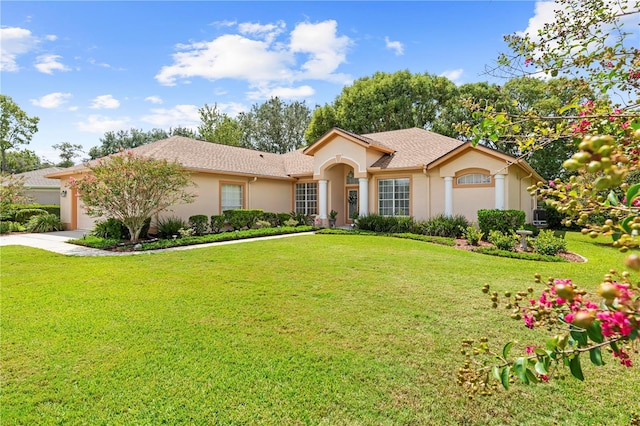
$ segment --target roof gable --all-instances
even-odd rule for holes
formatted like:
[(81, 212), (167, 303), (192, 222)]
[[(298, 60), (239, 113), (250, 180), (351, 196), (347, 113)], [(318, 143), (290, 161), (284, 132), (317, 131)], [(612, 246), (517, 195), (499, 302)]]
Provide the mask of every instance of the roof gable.
[(381, 152), (390, 154), (394, 152), (393, 149), (376, 140), (377, 139), (370, 138), (365, 135), (360, 135), (335, 127), (331, 129), (315, 142), (303, 150), (303, 153), (307, 155), (313, 155), (321, 148), (340, 136), (351, 142), (366, 148), (371, 148)]

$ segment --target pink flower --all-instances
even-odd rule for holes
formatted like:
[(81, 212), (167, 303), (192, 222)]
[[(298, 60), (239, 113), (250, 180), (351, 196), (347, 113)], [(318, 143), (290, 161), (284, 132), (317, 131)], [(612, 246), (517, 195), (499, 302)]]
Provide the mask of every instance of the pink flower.
[(532, 62), (533, 61), (532, 58), (526, 58), (524, 62), (525, 66), (529, 66)]
[(609, 61), (604, 65), (608, 68), (613, 68), (613, 63), (610, 61)]
[(629, 320), (624, 313), (618, 311), (614, 312), (610, 311), (606, 311), (597, 313), (597, 318), (601, 320), (602, 336), (609, 337), (618, 333), (624, 336), (628, 336), (632, 332), (633, 328), (631, 325)]
[(534, 328), (535, 320), (533, 316), (533, 315), (528, 314), (530, 315), (524, 315), (523, 317), (525, 324), (527, 328), (532, 329)]
[(549, 186), (551, 187), (555, 187), (555, 182), (553, 180), (549, 180), (548, 183)]
[(545, 382), (548, 382), (549, 378), (547, 375), (540, 375), (540, 379)]
[(619, 351), (613, 351), (613, 356), (620, 359), (620, 363), (625, 366), (627, 367), (631, 367), (632, 366), (632, 362), (629, 356), (629, 354), (622, 349), (617, 350)]
[(535, 349), (535, 347), (533, 346), (527, 346), (526, 348), (526, 352), (527, 354), (531, 354), (534, 353)]
[(574, 315), (573, 313), (569, 313), (564, 316), (564, 321), (568, 323), (572, 323), (574, 319)]
[(630, 122), (629, 121), (625, 121), (627, 122), (622, 123), (621, 127), (623, 128), (621, 129), (625, 129), (629, 127), (630, 126)]

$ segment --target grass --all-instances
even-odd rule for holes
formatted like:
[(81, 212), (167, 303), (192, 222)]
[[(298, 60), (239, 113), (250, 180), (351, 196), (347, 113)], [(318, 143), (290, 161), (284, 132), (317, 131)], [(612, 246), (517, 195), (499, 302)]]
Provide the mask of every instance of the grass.
[(587, 263), (545, 263), (486, 256), (449, 247), (402, 239), (370, 236), (313, 235), (175, 252), (99, 258), (67, 257), (35, 249), (20, 247), (2, 247), (1, 376), (0, 416), (3, 424), (213, 424), (452, 425), (629, 424), (638, 411), (635, 405), (640, 387), (639, 368), (625, 369), (610, 358), (604, 368), (583, 364), (586, 382), (568, 379), (537, 386), (518, 385), (493, 397), (470, 400), (455, 384), (455, 374), (462, 360), (459, 350), (462, 338), (487, 336), (496, 345), (517, 338), (521, 350), (530, 338), (543, 337), (544, 332), (531, 333), (504, 312), (491, 309), (480, 287), (489, 282), (496, 291), (524, 289), (533, 283), (533, 275), (572, 277), (577, 284), (594, 288), (611, 265), (621, 265), (624, 255), (576, 234), (568, 234), (569, 249), (590, 259)]

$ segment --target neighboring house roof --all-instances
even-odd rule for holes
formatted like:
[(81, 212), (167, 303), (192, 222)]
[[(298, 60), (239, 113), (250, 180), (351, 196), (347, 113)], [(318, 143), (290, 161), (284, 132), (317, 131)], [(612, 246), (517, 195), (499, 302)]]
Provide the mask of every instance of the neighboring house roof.
[(24, 186), (29, 189), (34, 188), (47, 189), (45, 188), (60, 189), (60, 181), (56, 179), (51, 179), (44, 176), (63, 170), (61, 167), (49, 167), (51, 168), (40, 169), (22, 173), (14, 175), (17, 177), (22, 177), (24, 180)]
[[(517, 164), (534, 173), (528, 164), (506, 155), (483, 147), (472, 147), (467, 143), (422, 129), (414, 128), (362, 135), (358, 135), (335, 127), (309, 147), (284, 154), (275, 154), (243, 148), (196, 140), (180, 136), (175, 136), (132, 149), (136, 154), (179, 162), (187, 170), (204, 172), (286, 179), (313, 175), (313, 155), (323, 146), (339, 136), (379, 153), (381, 155), (369, 168), (382, 170), (430, 168), (467, 149), (477, 149), (506, 161), (506, 165)], [(57, 178), (85, 171), (87, 166), (80, 165), (50, 173), (48, 176)]]

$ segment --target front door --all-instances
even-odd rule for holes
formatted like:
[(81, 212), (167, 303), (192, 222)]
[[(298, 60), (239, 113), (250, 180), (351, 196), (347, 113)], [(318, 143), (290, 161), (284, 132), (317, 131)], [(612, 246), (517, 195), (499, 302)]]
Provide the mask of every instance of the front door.
[(347, 191), (347, 217), (346, 219), (347, 223), (352, 223), (353, 219), (352, 218), (353, 216), (358, 214), (359, 205), (358, 196), (358, 188), (349, 188)]

